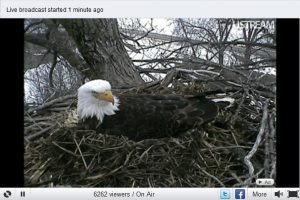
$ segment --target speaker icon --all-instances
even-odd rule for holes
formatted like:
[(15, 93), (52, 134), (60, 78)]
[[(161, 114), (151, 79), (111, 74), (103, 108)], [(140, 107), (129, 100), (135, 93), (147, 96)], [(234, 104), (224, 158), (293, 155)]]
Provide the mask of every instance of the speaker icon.
[(283, 196), (283, 192), (280, 192), (280, 190), (276, 192), (273, 194), (279, 198), (282, 196)]

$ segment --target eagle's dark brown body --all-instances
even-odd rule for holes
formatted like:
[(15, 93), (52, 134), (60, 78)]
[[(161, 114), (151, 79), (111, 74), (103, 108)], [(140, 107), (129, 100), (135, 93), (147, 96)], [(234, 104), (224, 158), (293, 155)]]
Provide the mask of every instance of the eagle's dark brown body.
[(115, 115), (105, 116), (102, 124), (97, 127), (97, 124), (99, 125), (99, 121), (95, 118), (90, 119), (86, 119), (83, 123), (86, 128), (93, 129), (97, 128), (97, 131), (107, 134), (118, 135), (123, 135), (128, 137), (133, 140), (140, 140), (150, 138), (159, 138), (172, 136), (176, 136), (195, 126), (211, 121), (215, 118), (218, 112), (218, 108), (216, 104), (202, 96), (180, 95), (118, 95), (120, 103), (119, 109)]

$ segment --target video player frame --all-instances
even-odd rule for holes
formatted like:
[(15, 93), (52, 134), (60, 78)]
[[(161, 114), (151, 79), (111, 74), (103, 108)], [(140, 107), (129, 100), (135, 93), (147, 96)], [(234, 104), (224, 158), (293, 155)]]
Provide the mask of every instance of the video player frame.
[[(24, 114), (25, 146), (25, 187), (223, 187), (255, 187), (262, 183), (266, 186), (276, 186), (276, 19), (189, 18), (154, 19), (124, 18), (105, 18), (101, 19), (24, 19), (24, 56), (25, 110)], [(113, 128), (105, 129), (99, 120), (94, 124), (78, 117), (78, 89), (90, 80), (101, 79), (109, 82), (113, 96), (121, 99), (119, 109), (115, 113), (105, 114), (103, 123), (108, 121), (112, 116), (123, 116), (111, 122)], [(237, 199), (242, 199), (245, 195), (244, 188), (231, 193)], [(189, 97), (200, 96), (207, 99), (196, 105)], [(179, 101), (173, 102), (169, 95), (178, 95)], [(159, 98), (160, 103), (153, 103), (149, 96)], [(202, 106), (208, 100), (214, 107)], [(131, 97), (130, 101), (122, 100), (126, 95)], [(257, 178), (265, 182), (257, 183)], [(281, 196), (281, 192), (276, 192), (276, 196)], [(290, 192), (291, 198), (296, 193)], [(122, 110), (125, 105), (128, 110)]]

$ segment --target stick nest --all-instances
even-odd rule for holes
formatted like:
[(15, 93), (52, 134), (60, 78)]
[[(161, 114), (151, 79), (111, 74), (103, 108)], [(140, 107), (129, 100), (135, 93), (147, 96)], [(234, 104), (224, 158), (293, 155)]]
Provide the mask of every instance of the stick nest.
[[(270, 102), (264, 111), (264, 100), (253, 101), (253, 95), (236, 93), (234, 106), (221, 110), (217, 118), (212, 122), (203, 126), (191, 129), (177, 138), (149, 139), (136, 142), (132, 141), (125, 137), (106, 135), (90, 130), (79, 130), (74, 127), (62, 127), (67, 111), (76, 105), (76, 97), (72, 95), (57, 99), (39, 107), (26, 108), (25, 113), (25, 186), (30, 187), (135, 187), (228, 187), (251, 186), (257, 177), (268, 177), (275, 178), (276, 164), (274, 116), (275, 105)], [(262, 139), (255, 148), (262, 124), (265, 124)], [(247, 165), (244, 161), (251, 152), (249, 161), (251, 165)], [(267, 119), (263, 120), (263, 112), (267, 112)]]

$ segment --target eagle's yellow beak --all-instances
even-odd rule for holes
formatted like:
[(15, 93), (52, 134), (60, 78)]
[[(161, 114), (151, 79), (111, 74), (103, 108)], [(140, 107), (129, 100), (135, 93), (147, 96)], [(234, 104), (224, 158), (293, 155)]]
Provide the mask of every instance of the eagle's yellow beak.
[(114, 98), (111, 91), (106, 91), (102, 93), (99, 93), (98, 98), (98, 99), (103, 100), (110, 102), (114, 105)]

